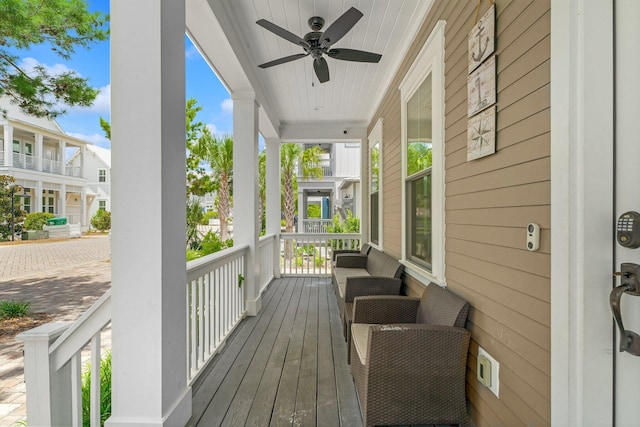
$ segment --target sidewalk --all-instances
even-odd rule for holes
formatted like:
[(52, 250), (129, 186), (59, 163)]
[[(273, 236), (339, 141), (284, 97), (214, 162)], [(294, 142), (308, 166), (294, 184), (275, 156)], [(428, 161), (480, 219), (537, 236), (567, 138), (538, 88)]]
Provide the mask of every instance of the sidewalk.
[[(85, 311), (110, 287), (111, 277), (111, 265), (108, 259), (109, 251), (109, 241), (107, 235), (91, 235), (78, 239), (51, 241), (39, 241), (8, 245), (0, 245), (0, 300), (18, 300), (32, 303), (30, 307), (32, 312), (43, 312), (53, 315), (52, 321), (73, 321)], [(0, 343), (0, 426), (14, 426), (20, 421), (25, 419), (26, 411), (26, 399), (23, 372), (23, 362), (22, 345), (14, 340)]]

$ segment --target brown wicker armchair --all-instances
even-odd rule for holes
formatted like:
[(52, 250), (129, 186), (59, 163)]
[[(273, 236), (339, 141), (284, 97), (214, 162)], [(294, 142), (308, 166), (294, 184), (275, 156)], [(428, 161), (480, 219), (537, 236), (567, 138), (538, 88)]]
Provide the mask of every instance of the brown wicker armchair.
[(358, 393), (364, 426), (408, 424), (458, 424), (464, 426), (470, 424), (466, 408), (465, 383), (466, 365), (470, 334), (464, 327), (469, 309), (467, 302), (435, 284), (431, 284), (425, 290), (422, 299), (396, 296), (381, 296), (359, 297), (355, 299), (351, 346), (351, 368)]

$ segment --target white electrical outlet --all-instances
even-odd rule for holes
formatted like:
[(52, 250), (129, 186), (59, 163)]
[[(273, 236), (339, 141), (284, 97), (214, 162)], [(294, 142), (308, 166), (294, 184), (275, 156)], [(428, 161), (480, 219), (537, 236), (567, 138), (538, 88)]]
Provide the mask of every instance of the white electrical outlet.
[(494, 394), (499, 398), (499, 364), (495, 358), (490, 355), (482, 348), (478, 346), (478, 358), (477, 377), (480, 383), (486, 386)]

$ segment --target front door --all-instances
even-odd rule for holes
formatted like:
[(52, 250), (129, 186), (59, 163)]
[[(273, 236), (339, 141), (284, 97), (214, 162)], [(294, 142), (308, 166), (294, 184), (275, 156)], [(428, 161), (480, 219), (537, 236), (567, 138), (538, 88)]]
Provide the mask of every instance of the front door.
[[(640, 26), (637, 21), (640, 16), (640, 0), (615, 0), (616, 70), (615, 74), (616, 90), (616, 144), (615, 183), (616, 217), (627, 211), (640, 211), (640, 141), (638, 137), (638, 121), (640, 117), (640, 79), (638, 73), (640, 69), (640, 58), (638, 46), (640, 39)], [(619, 352), (620, 335), (616, 329), (616, 344), (614, 348), (615, 365), (614, 378), (615, 423), (616, 427), (636, 426), (640, 425), (640, 415), (638, 411), (638, 396), (640, 396), (640, 356), (635, 356), (626, 352)], [(626, 294), (621, 297), (621, 311), (624, 328), (640, 334), (640, 297)], [(640, 264), (640, 248), (634, 249), (625, 248), (615, 242), (615, 265), (619, 267), (621, 263), (633, 263)]]

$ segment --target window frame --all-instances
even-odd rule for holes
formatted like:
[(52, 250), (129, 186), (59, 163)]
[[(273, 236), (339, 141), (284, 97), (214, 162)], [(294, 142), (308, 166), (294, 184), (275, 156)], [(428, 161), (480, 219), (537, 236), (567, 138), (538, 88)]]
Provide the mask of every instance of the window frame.
[[(433, 30), (399, 86), (401, 98), (401, 124), (402, 222), (402, 262), (405, 266), (405, 272), (423, 282), (434, 282), (441, 285), (446, 285), (445, 272), (445, 219), (444, 138), (445, 103), (444, 72), (444, 31), (446, 22), (441, 20), (437, 22)], [(431, 170), (432, 190), (431, 204), (432, 212), (432, 255), (431, 270), (412, 260), (408, 251), (408, 223), (407, 216), (408, 212), (407, 187), (409, 182), (408, 178), (415, 178), (417, 174), (407, 177), (407, 103), (430, 74), (432, 78), (432, 164)]]
[[(367, 159), (369, 171), (368, 178), (368, 188), (369, 222), (369, 236), (370, 244), (380, 250), (383, 250), (383, 175), (382, 170), (383, 160), (382, 156), (383, 140), (383, 118), (379, 118), (368, 137), (368, 142)], [(372, 217), (372, 171), (371, 154), (373, 147), (378, 144), (379, 153), (378, 156), (378, 187), (377, 191), (378, 197), (378, 201), (377, 205), (378, 211), (378, 222), (377, 226), (378, 232), (378, 242), (376, 243), (371, 240), (373, 225), (371, 221)]]
[[(106, 183), (107, 181), (107, 169), (105, 168), (98, 168), (98, 183)], [(101, 172), (104, 172), (104, 175), (101, 174)], [(101, 180), (102, 177), (104, 177), (104, 180)]]

